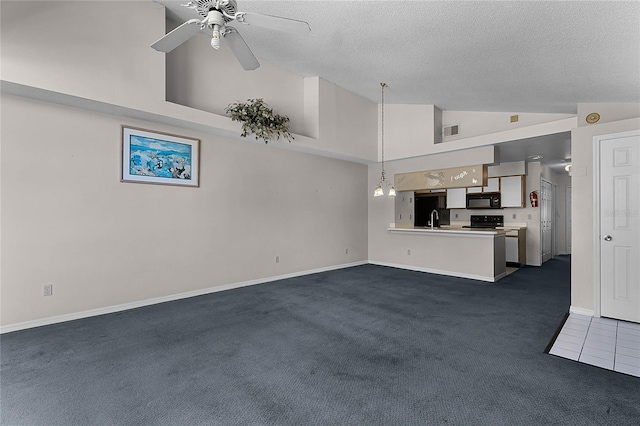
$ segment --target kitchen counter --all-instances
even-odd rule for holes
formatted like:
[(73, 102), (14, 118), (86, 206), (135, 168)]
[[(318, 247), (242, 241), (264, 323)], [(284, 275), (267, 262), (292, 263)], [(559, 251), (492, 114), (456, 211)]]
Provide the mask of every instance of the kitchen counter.
[(493, 229), (487, 228), (468, 228), (458, 227), (442, 226), (438, 228), (431, 229), (431, 227), (424, 227), (402, 226), (400, 227), (389, 227), (387, 231), (394, 232), (407, 232), (430, 233), (461, 235), (480, 236), (478, 237), (506, 234), (507, 230), (500, 228)]
[(445, 275), (494, 282), (506, 276), (505, 239), (507, 230), (503, 229), (471, 228), (463, 228), (459, 226), (443, 226), (432, 230), (430, 227), (415, 227), (410, 224), (392, 224), (387, 230), (394, 242), (386, 248), (385, 258), (392, 261), (381, 263), (371, 259), (371, 263)]

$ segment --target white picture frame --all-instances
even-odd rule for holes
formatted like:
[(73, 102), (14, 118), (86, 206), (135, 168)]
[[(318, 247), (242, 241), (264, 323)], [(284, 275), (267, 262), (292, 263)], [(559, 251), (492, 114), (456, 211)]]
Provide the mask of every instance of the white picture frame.
[(122, 125), (121, 172), (121, 181), (126, 182), (199, 187), (199, 152), (200, 140), (193, 138)]

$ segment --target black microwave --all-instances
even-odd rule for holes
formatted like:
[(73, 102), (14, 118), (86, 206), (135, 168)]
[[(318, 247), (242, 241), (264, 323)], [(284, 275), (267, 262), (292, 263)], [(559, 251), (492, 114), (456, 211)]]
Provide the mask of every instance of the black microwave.
[(466, 196), (466, 209), (501, 209), (501, 193), (468, 193)]

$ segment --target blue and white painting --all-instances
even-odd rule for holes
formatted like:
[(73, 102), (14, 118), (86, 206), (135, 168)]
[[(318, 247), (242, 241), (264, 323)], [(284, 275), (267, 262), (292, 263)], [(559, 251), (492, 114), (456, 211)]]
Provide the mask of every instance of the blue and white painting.
[(129, 173), (132, 175), (158, 177), (174, 179), (191, 179), (192, 149), (191, 145), (160, 140), (141, 136), (130, 135), (130, 168)]
[(121, 169), (123, 182), (136, 182), (199, 187), (199, 140), (192, 138), (150, 131), (142, 129), (122, 126), (122, 165)]

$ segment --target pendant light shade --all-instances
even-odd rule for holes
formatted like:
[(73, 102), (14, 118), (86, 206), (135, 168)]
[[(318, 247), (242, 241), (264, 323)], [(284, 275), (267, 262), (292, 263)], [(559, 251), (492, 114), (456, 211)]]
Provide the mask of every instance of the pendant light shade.
[(380, 83), (381, 87), (381, 175), (380, 180), (374, 191), (374, 197), (384, 196), (384, 188), (389, 186), (388, 196), (396, 196), (396, 192), (394, 187), (391, 183), (386, 180), (384, 165), (384, 89), (387, 85), (385, 82)]

